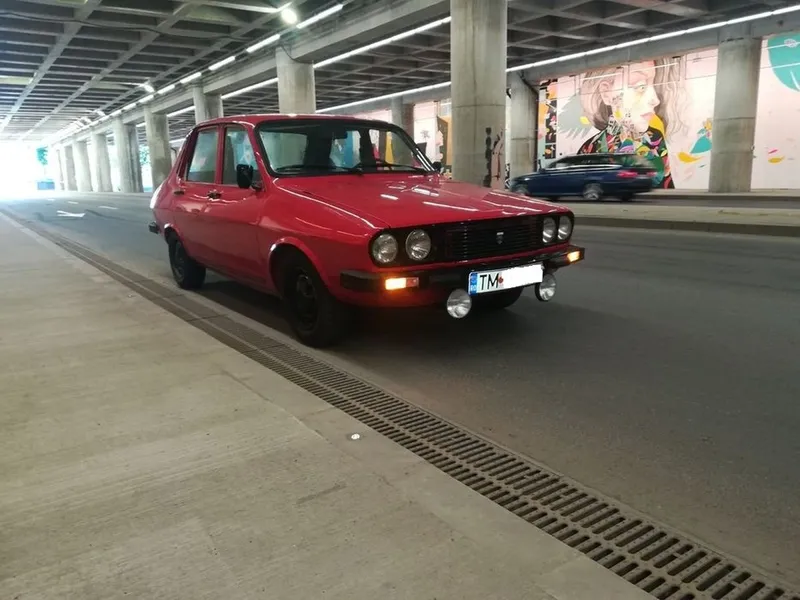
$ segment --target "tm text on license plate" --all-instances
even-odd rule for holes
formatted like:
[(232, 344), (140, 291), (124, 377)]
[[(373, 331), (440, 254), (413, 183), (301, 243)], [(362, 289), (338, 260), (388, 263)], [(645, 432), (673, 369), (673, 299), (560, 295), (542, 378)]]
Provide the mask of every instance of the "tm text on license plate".
[(539, 263), (501, 270), (476, 272), (470, 272), (468, 284), (468, 291), (470, 295), (499, 291), (540, 283), (543, 278), (543, 266)]

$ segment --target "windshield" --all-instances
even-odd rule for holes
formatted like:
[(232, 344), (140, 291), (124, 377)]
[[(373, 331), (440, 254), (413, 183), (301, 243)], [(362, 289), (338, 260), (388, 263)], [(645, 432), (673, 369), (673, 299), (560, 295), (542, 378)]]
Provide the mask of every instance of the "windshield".
[(402, 129), (387, 123), (366, 120), (292, 119), (293, 120), (263, 122), (257, 129), (270, 170), (278, 176), (312, 175), (346, 173), (404, 172), (433, 173), (434, 169), (429, 161)]

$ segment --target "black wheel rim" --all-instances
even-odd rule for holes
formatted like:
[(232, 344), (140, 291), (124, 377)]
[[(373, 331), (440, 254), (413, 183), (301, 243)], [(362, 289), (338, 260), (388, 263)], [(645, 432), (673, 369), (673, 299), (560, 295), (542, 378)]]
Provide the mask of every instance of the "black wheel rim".
[(179, 280), (183, 280), (186, 270), (186, 266), (187, 256), (180, 242), (176, 242), (174, 246), (172, 266), (175, 277)]
[(303, 271), (298, 271), (294, 279), (293, 294), (293, 308), (298, 324), (304, 329), (308, 330), (312, 329), (316, 326), (319, 315), (319, 305), (317, 293), (314, 283), (310, 276)]

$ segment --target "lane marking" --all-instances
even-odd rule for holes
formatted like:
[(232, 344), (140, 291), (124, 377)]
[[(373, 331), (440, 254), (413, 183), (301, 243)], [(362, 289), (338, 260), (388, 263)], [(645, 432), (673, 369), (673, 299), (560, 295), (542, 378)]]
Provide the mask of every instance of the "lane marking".
[(68, 204), (76, 205), (79, 203), (76, 201), (68, 201)]
[(58, 210), (57, 211), (57, 216), (63, 217), (74, 218), (82, 218), (84, 217), (86, 213), (71, 213), (66, 211)]
[(117, 210), (117, 208), (112, 206), (100, 205), (99, 204), (98, 208), (112, 210)]

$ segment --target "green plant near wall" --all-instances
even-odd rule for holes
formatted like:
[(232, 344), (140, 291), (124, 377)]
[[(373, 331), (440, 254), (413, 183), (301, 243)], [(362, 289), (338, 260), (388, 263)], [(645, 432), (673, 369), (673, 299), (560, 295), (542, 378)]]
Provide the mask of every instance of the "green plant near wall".
[(139, 146), (139, 158), (141, 166), (148, 165), (150, 161), (149, 156), (149, 147), (142, 145), (144, 146)]
[(41, 147), (36, 150), (37, 155), (37, 159), (40, 164), (45, 167), (48, 165), (48, 149), (45, 147)]

